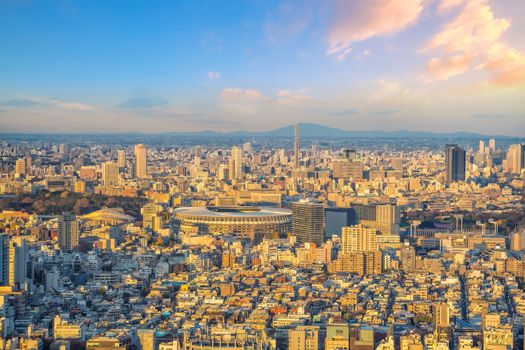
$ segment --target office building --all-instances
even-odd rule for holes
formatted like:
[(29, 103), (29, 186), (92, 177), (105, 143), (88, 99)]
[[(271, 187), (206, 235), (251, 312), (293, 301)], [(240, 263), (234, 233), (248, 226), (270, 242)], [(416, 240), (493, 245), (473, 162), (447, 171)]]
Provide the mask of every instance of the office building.
[(292, 204), (292, 232), (297, 238), (299, 242), (309, 242), (316, 243), (319, 247), (324, 241), (324, 207), (322, 203), (305, 199), (304, 199)]
[(4, 286), (5, 285), (9, 285), (10, 258), (10, 237), (6, 234), (0, 234), (0, 285)]
[(496, 150), (496, 140), (494, 139), (490, 139), (489, 142), (489, 149), (491, 153), (494, 153)]
[(155, 335), (155, 330), (141, 329), (137, 331), (138, 343), (138, 349), (141, 350), (155, 350), (156, 346)]
[(376, 233), (374, 229), (367, 228), (361, 224), (355, 226), (343, 227), (342, 232), (342, 252), (345, 253), (360, 251), (376, 251), (378, 250), (376, 237)]
[(134, 149), (135, 153), (135, 176), (138, 178), (143, 178), (147, 177), (147, 147), (143, 144), (137, 144)]
[(242, 170), (243, 166), (242, 161), (242, 150), (240, 147), (234, 146), (231, 150), (231, 155), (229, 159), (228, 166), (228, 171), (230, 180), (237, 180), (242, 178), (242, 174), (243, 174)]
[(445, 302), (440, 302), (433, 305), (433, 316), (434, 330), (439, 332), (445, 330), (445, 331), (449, 328), (450, 324), (450, 309), (449, 305)]
[(412, 272), (415, 270), (416, 266), (416, 254), (414, 246), (409, 245), (408, 243), (404, 243), (406, 244), (401, 248), (400, 253), (401, 267), (403, 271), (408, 272)]
[(356, 221), (364, 226), (375, 230), (384, 235), (399, 235), (401, 216), (400, 208), (398, 206), (391, 204), (371, 204), (367, 205), (353, 205), (356, 212)]
[(118, 166), (120, 169), (124, 169), (126, 166), (126, 155), (125, 150), (118, 150), (117, 155), (117, 162)]
[(142, 207), (141, 211), (143, 218), (143, 227), (144, 229), (148, 228), (155, 232), (162, 228), (164, 221), (164, 210), (162, 206), (158, 204), (151, 203), (146, 205)]
[(505, 169), (512, 174), (520, 175), (524, 166), (524, 157), (525, 155), (524, 150), (524, 146), (521, 144), (514, 144), (509, 146), (507, 153), (505, 165), (506, 165)]
[(326, 208), (325, 211), (326, 234), (326, 238), (330, 238), (334, 235), (341, 236), (342, 230), (343, 227), (352, 226), (357, 224), (356, 212), (354, 208)]
[(446, 173), (445, 180), (447, 184), (458, 181), (465, 181), (466, 171), (466, 151), (462, 148), (455, 144), (447, 144), (445, 152), (445, 159)]
[(24, 176), (26, 173), (26, 163), (25, 159), (18, 159), (15, 164), (15, 175), (18, 176)]
[(288, 350), (319, 350), (319, 328), (315, 326), (300, 326), (296, 328), (289, 330), (288, 341)]
[(76, 214), (63, 214), (58, 217), (58, 242), (61, 250), (68, 251), (72, 251), (78, 249), (79, 239), (79, 224), (76, 218)]
[(329, 323), (326, 328), (325, 350), (349, 350), (350, 344), (350, 329), (348, 323)]
[(106, 188), (110, 188), (118, 185), (119, 183), (119, 167), (117, 163), (111, 162), (105, 162), (102, 166), (102, 178), (103, 186)]

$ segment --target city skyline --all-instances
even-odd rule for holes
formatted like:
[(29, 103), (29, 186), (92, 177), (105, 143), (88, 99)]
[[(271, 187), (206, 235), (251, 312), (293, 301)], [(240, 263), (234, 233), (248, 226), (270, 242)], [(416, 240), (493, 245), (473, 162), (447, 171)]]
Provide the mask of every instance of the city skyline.
[(128, 132), (269, 130), (297, 123), (317, 123), (346, 130), (407, 130), (445, 132), (465, 131), (493, 135), (525, 136), (525, 108), (521, 100), (525, 87), (525, 48), (521, 39), (525, 29), (522, 19), (525, 7), (522, 1), (456, 0), (375, 1), (329, 1), (320, 6), (314, 2), (203, 2), (199, 4), (153, 2), (128, 4), (123, 10), (118, 2), (84, 3), (69, 1), (47, 3), (8, 1), (0, 4), (0, 33), (6, 49), (0, 57), (0, 130), (4, 132), (53, 133)]

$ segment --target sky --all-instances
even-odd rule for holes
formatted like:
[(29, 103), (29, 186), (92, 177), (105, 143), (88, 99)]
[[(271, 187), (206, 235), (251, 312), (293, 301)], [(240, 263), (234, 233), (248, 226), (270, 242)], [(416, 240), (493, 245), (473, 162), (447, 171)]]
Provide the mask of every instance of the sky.
[(58, 1), (0, 0), (0, 132), (57, 133), (267, 130), (301, 122), (316, 123), (348, 130), (412, 130), (442, 132), (466, 131), (494, 135), (525, 136), (525, 0), (314, 0), (292, 1), (257, 0), (163, 1), (150, 0)]

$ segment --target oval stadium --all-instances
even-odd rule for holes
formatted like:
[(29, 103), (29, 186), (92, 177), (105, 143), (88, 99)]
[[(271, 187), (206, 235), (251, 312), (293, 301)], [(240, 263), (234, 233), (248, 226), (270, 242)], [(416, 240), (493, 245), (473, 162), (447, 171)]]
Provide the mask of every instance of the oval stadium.
[(213, 235), (233, 235), (239, 237), (250, 238), (255, 244), (260, 242), (265, 237), (271, 237), (278, 233), (280, 235), (288, 233), (291, 228), (292, 214), (290, 210), (282, 208), (264, 207), (219, 207), (209, 206), (207, 207), (183, 207), (175, 209), (174, 214), (175, 221), (180, 231), (186, 231), (191, 230), (200, 235), (208, 234)]

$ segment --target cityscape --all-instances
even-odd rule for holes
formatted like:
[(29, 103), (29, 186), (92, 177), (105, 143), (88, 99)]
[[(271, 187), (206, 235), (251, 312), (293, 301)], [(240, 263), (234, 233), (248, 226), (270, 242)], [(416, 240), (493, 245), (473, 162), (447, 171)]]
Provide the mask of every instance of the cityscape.
[(214, 1), (178, 2), (150, 1), (8, 1), (0, 2), (0, 38), (5, 39), (0, 59), (0, 350), (525, 350), (525, 85), (524, 8), (522, 0), (440, 0)]

